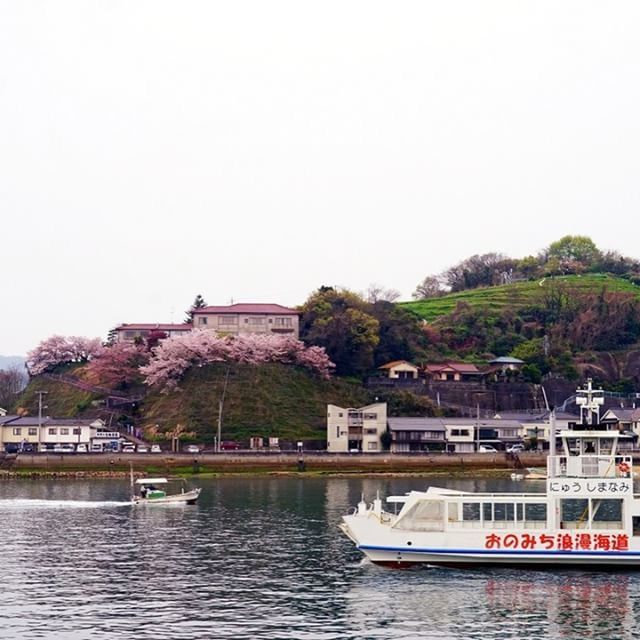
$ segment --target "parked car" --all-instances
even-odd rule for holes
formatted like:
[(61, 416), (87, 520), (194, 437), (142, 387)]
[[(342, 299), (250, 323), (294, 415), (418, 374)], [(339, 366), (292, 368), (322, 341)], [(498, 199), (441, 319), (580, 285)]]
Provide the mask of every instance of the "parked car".
[(137, 452), (140, 453), (147, 453), (148, 451), (148, 447), (145, 445), (138, 445), (136, 449)]
[(224, 440), (222, 441), (221, 442), (220, 449), (223, 450), (238, 450), (241, 448), (240, 443), (235, 441), (229, 440)]
[(19, 452), (19, 445), (16, 443), (9, 443), (5, 444), (5, 452), (10, 454), (14, 454)]
[(55, 444), (53, 449), (54, 453), (75, 453), (75, 448), (73, 444)]
[(133, 453), (135, 452), (135, 448), (133, 444), (128, 443), (123, 445), (121, 449), (122, 453)]
[(507, 447), (506, 451), (510, 453), (519, 453), (524, 451), (526, 447), (522, 444), (515, 444), (508, 447)]
[(88, 452), (87, 445), (82, 443), (76, 445), (76, 453), (86, 453)]
[(478, 451), (482, 453), (497, 453), (497, 450), (491, 445), (480, 445)]
[(151, 453), (161, 453), (161, 450), (160, 445), (156, 444), (153, 444), (151, 447)]
[(199, 446), (191, 444), (193, 445), (188, 445), (186, 448), (186, 452), (191, 454), (195, 454), (200, 453), (200, 451)]

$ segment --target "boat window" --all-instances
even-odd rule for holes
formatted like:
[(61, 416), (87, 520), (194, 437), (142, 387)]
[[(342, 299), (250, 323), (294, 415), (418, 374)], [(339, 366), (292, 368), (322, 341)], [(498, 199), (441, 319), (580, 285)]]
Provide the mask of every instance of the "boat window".
[(521, 521), (523, 520), (523, 504), (521, 503), (516, 503), (516, 520)]
[(525, 521), (547, 521), (547, 507), (546, 503), (527, 503), (524, 505), (525, 509)]
[(496, 503), (494, 506), (494, 520), (507, 521), (513, 521), (514, 517), (514, 507), (513, 503)]
[(493, 520), (493, 516), (492, 503), (483, 503), (482, 507), (483, 509), (483, 518), (485, 521), (489, 521)]
[(480, 503), (470, 503), (464, 502), (462, 510), (462, 519), (466, 521), (480, 521)]
[(441, 531), (444, 527), (444, 502), (440, 500), (421, 500), (408, 509), (409, 510), (394, 524), (395, 528), (412, 530), (433, 531)]
[(589, 499), (561, 499), (561, 528), (570, 529), (586, 528), (589, 520)]
[(623, 501), (620, 499), (592, 499), (591, 510), (592, 508), (592, 524), (593, 528), (600, 529), (604, 528), (609, 529), (615, 528), (617, 529), (622, 528), (623, 520)]

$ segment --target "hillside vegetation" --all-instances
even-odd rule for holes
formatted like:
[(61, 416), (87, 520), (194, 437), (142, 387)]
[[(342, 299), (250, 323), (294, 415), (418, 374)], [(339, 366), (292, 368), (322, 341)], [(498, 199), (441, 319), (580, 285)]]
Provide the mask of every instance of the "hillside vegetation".
[(454, 312), (459, 303), (463, 303), (473, 308), (495, 311), (511, 310), (515, 312), (524, 307), (539, 304), (545, 293), (560, 283), (575, 292), (597, 294), (604, 288), (610, 292), (630, 293), (640, 301), (640, 287), (626, 279), (607, 274), (586, 274), (582, 275), (554, 276), (534, 281), (516, 282), (512, 284), (484, 287), (447, 294), (433, 298), (399, 303), (402, 308), (409, 310), (425, 321), (431, 322)]
[[(360, 384), (340, 379), (323, 380), (303, 369), (275, 363), (259, 365), (237, 364), (230, 366), (222, 411), (223, 439), (246, 440), (251, 436), (275, 436), (285, 439), (322, 439), (326, 437), (326, 406), (331, 403), (341, 406), (363, 406), (374, 399)], [(218, 411), (227, 375), (227, 364), (221, 364), (191, 369), (177, 390), (164, 393), (152, 388), (140, 404), (114, 412), (107, 411), (104, 405), (104, 394), (87, 392), (66, 383), (39, 376), (34, 377), (11, 409), (25, 411), (34, 417), (38, 412), (38, 391), (46, 391), (44, 415), (91, 418), (102, 417), (116, 426), (132, 422), (146, 431), (148, 437), (162, 439), (176, 433), (205, 442), (212, 442), (217, 432)], [(66, 371), (81, 377), (83, 368), (78, 367), (73, 371)]]

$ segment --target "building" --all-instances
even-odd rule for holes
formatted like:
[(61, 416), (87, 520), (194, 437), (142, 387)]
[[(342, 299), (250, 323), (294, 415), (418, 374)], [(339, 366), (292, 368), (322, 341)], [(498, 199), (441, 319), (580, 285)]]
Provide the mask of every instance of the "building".
[(219, 333), (231, 335), (246, 334), (266, 334), (287, 335), (297, 338), (299, 337), (299, 315), (297, 311), (277, 304), (242, 304), (238, 303), (227, 306), (208, 306), (193, 310), (193, 328), (214, 330)]
[(184, 334), (190, 332), (193, 328), (191, 324), (185, 323), (179, 324), (145, 323), (140, 324), (122, 324), (115, 328), (116, 342), (133, 342), (141, 340), (147, 340), (150, 334), (164, 334), (168, 337)]
[(334, 453), (359, 452), (372, 453), (382, 451), (381, 435), (387, 431), (387, 403), (376, 403), (360, 408), (344, 408), (334, 405), (327, 405), (327, 451)]
[(463, 382), (471, 381), (476, 382), (481, 381), (483, 374), (474, 364), (450, 362), (439, 364), (427, 364), (424, 368), (425, 376), (433, 382)]
[(446, 449), (446, 429), (441, 419), (420, 417), (389, 417), (388, 423), (391, 440), (390, 449), (392, 453), (400, 453), (442, 451)]
[(602, 423), (614, 425), (620, 432), (631, 432), (640, 436), (640, 409), (636, 408), (613, 408), (607, 410), (602, 417)]
[(388, 378), (393, 379), (404, 380), (408, 379), (413, 380), (418, 379), (420, 368), (404, 360), (390, 362), (378, 367), (378, 370), (385, 374)]
[[(78, 444), (86, 445), (88, 451), (92, 445), (95, 438), (99, 439), (105, 425), (104, 420), (98, 419), (57, 418), (30, 416), (5, 416), (0, 419), (0, 441), (5, 451), (26, 451), (53, 452), (61, 446), (71, 447), (74, 451)], [(115, 431), (116, 439), (121, 435)], [(110, 433), (112, 439), (115, 433)]]
[(515, 372), (519, 372), (525, 363), (524, 361), (513, 357), (504, 356), (502, 357), (498, 357), (488, 362), (491, 367), (496, 367), (500, 368), (503, 372), (510, 371)]

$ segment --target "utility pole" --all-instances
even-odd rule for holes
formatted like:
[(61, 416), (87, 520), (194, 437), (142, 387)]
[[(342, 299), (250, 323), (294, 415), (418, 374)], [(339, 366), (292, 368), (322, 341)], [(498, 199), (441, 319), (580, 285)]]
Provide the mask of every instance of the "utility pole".
[(40, 451), (40, 444), (42, 440), (41, 430), (42, 424), (42, 413), (43, 405), (42, 401), (43, 395), (49, 394), (47, 393), (49, 392), (40, 390), (35, 392), (38, 396), (38, 448)]
[(217, 432), (217, 441), (216, 446), (217, 452), (221, 452), (221, 444), (222, 422), (222, 417), (224, 400), (225, 396), (229, 377), (230, 365), (228, 365), (226, 371), (222, 394), (219, 403), (218, 413)]

